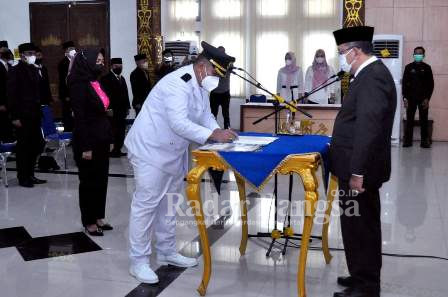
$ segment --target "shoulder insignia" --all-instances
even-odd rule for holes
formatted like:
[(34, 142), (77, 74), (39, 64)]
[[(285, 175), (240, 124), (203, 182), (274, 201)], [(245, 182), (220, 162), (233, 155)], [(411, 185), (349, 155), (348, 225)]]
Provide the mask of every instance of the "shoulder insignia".
[(185, 81), (185, 82), (189, 82), (187, 81), (191, 80), (192, 76), (188, 73), (184, 74), (182, 77), (181, 75), (181, 79)]

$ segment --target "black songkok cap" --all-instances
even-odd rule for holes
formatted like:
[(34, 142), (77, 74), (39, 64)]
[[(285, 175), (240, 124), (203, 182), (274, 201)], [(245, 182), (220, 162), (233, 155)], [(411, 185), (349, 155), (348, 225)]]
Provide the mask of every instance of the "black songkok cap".
[(135, 61), (138, 61), (147, 59), (147, 58), (146, 54), (138, 54), (134, 56)]
[(2, 40), (4, 41), (0, 41), (0, 48), (4, 47), (9, 48), (8, 43), (6, 40)]
[(75, 45), (73, 41), (67, 41), (63, 43), (62, 46), (65, 51), (66, 49), (71, 47), (75, 47)]
[(123, 64), (122, 59), (123, 58), (112, 58), (111, 60), (111, 64)]
[(19, 53), (22, 53), (26, 51), (35, 51), (36, 49), (35, 45), (32, 43), (22, 43), (24, 44), (20, 44), (18, 48), (19, 49)]
[(358, 26), (356, 27), (350, 27), (341, 29), (333, 32), (336, 42), (337, 45), (340, 45), (346, 43), (358, 41), (365, 41), (372, 42), (373, 38), (374, 31), (374, 27), (364, 26)]

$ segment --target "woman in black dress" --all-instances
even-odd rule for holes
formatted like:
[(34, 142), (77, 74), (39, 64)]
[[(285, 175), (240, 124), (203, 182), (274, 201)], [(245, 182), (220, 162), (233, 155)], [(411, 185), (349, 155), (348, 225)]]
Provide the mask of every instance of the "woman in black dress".
[(68, 85), (74, 116), (73, 145), (74, 156), (79, 172), (79, 200), (82, 223), (87, 233), (93, 236), (103, 236), (103, 230), (112, 230), (111, 226), (104, 222), (108, 180), (109, 162), (109, 151), (112, 138), (111, 127), (106, 112), (109, 106), (109, 100), (99, 84), (98, 79), (104, 69), (104, 50), (81, 50), (75, 57), (68, 78)]

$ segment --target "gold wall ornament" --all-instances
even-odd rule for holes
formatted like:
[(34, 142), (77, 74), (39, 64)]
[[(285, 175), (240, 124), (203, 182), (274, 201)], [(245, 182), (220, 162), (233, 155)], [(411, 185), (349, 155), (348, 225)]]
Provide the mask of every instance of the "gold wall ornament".
[(94, 36), (90, 33), (87, 33), (87, 35), (79, 39), (78, 43), (80, 47), (96, 47), (100, 45), (99, 39)]
[(360, 26), (364, 25), (365, 9), (365, 5), (364, 0), (345, 0), (344, 3), (344, 27), (347, 27)]
[(151, 82), (155, 83), (156, 79), (155, 73), (156, 67), (162, 60), (162, 51), (163, 49), (161, 31), (161, 0), (137, 0), (137, 43), (138, 53), (147, 55), (148, 59), (148, 63)]
[(318, 128), (314, 133), (314, 134), (321, 135), (328, 135), (328, 133), (329, 129), (327, 128), (325, 124), (321, 123), (320, 123)]
[[(363, 26), (365, 23), (365, 0), (344, 0), (343, 17), (343, 22), (342, 26), (344, 27)], [(344, 98), (345, 94), (347, 94), (350, 81), (350, 75), (346, 74), (341, 81), (341, 98)]]
[(46, 37), (41, 39), (40, 43), (42, 47), (53, 46), (61, 46), (62, 42), (62, 40), (56, 36), (52, 34), (51, 34)]

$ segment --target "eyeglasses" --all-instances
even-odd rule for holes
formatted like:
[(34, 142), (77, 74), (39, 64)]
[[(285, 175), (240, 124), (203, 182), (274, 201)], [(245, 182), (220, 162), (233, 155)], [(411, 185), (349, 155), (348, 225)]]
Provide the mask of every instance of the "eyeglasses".
[(341, 55), (345, 54), (349, 51), (355, 47), (350, 47), (346, 49), (341, 52), (342, 51), (338, 51), (339, 54)]

